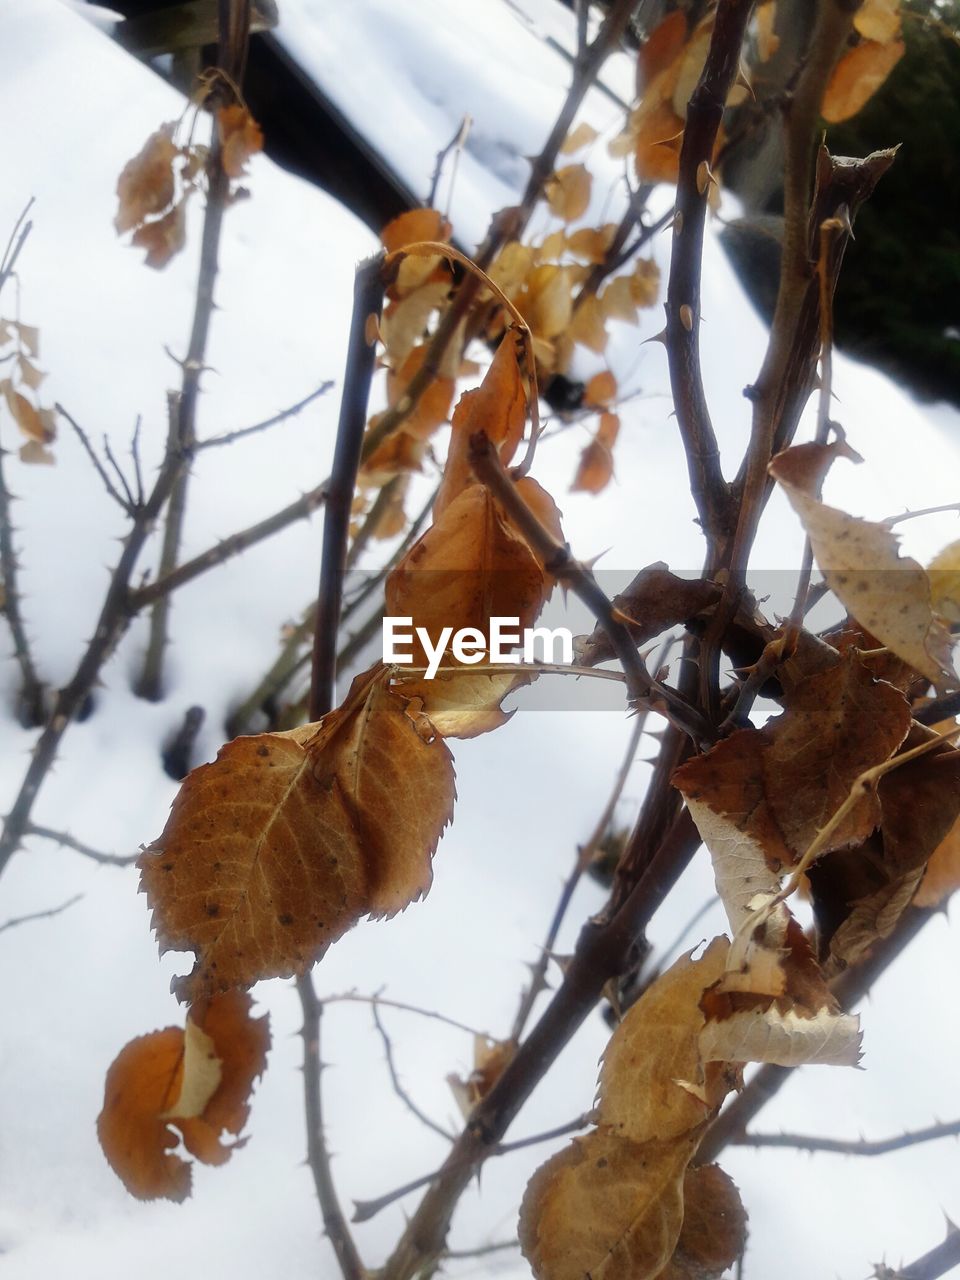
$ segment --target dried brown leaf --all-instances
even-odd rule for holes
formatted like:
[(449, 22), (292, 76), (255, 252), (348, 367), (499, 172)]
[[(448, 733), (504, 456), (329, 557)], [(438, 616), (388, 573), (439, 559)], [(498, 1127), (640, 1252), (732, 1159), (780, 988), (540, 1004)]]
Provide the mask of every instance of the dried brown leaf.
[(224, 171), (229, 178), (235, 179), (246, 175), (246, 163), (252, 155), (261, 151), (263, 146), (263, 132), (246, 107), (239, 103), (219, 108), (217, 115), (217, 122), (221, 148), (221, 161)]
[(236, 739), (221, 750), (216, 761), (193, 771), (181, 787), (162, 835), (140, 856), (141, 878), (161, 948), (196, 952), (194, 972), (174, 983), (179, 998), (191, 1000), (270, 977), (301, 973), (363, 915), (391, 915), (426, 892), (431, 882), (431, 858), (454, 804), (453, 769), (449, 753), (424, 716), (386, 685), (382, 669), (375, 668), (356, 679), (343, 705), (310, 729)]
[(865, 40), (844, 55), (836, 65), (826, 89), (821, 109), (822, 116), (829, 123), (838, 123), (853, 117), (880, 88), (904, 54), (906, 46), (903, 41), (894, 39), (883, 43), (873, 40)]

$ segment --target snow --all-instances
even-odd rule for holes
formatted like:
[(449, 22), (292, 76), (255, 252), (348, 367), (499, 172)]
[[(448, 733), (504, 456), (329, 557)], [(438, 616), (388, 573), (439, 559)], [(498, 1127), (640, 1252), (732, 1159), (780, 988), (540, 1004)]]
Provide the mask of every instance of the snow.
[[(63, 916), (0, 933), (8, 969), (0, 1061), (0, 1157), (5, 1185), (0, 1240), (8, 1277), (158, 1277), (173, 1268), (215, 1280), (334, 1274), (304, 1158), (297, 1001), (289, 983), (260, 984), (256, 995), (273, 1017), (274, 1051), (255, 1100), (248, 1145), (223, 1169), (194, 1168), (194, 1197), (183, 1206), (134, 1203), (104, 1163), (93, 1132), (107, 1066), (128, 1038), (182, 1020), (167, 984), (185, 958), (157, 957), (135, 871), (102, 868), (32, 837), (3, 876), (0, 921), (86, 895)], [(22, 319), (40, 326), (44, 404), (59, 399), (99, 443), (105, 432), (124, 466), (138, 413), (147, 474), (157, 466), (165, 433), (165, 399), (189, 330), (202, 210), (192, 201), (187, 252), (160, 274), (148, 271), (112, 231), (116, 175), (152, 130), (184, 109), (177, 94), (57, 0), (1, 0), (0, 86), (8, 127), (0, 228), (10, 227), (31, 194), (34, 227), (20, 262)], [(378, 989), (503, 1035), (562, 879), (606, 794), (629, 731), (621, 712), (522, 711), (499, 733), (457, 747), (458, 819), (441, 844), (430, 899), (390, 923), (363, 924), (331, 950), (315, 975), (321, 993)], [(416, 191), (426, 192), (438, 151), (468, 111), (476, 120), (452, 195), (452, 218), (463, 242), (479, 241), (492, 211), (514, 200), (561, 102), (569, 66), (504, 4), (290, 1), (279, 36)], [(274, 658), (280, 625), (298, 615), (316, 588), (320, 519), (302, 522), (175, 595), (168, 697), (157, 706), (135, 699), (129, 687), (144, 645), (143, 623), (134, 626), (105, 672), (92, 716), (72, 728), (37, 804), (36, 819), (104, 849), (127, 853), (158, 834), (176, 787), (159, 769), (159, 749), (193, 703), (206, 708), (199, 758), (212, 758), (222, 741), (225, 716)], [(342, 370), (355, 261), (375, 248), (372, 234), (330, 198), (258, 157), (251, 163), (251, 198), (228, 212), (200, 430), (207, 436), (266, 418)], [(862, 1275), (884, 1249), (891, 1260), (925, 1251), (941, 1236), (940, 1209), (960, 1215), (954, 1148), (940, 1144), (859, 1165), (731, 1150), (722, 1161), (741, 1185), (753, 1222), (747, 1275)], [(957, 932), (938, 918), (879, 986), (865, 1010), (866, 1072), (808, 1069), (791, 1082), (757, 1127), (882, 1136), (953, 1114), (960, 1019), (947, 1018), (929, 974), (957, 971)], [(662, 348), (637, 342), (660, 326), (654, 311), (642, 333), (619, 325), (607, 356), (624, 389), (642, 393), (624, 406), (615, 485), (599, 500), (566, 493), (585, 434), (568, 430), (539, 452), (535, 475), (562, 500), (567, 534), (578, 553), (625, 572), (662, 557), (678, 570), (698, 568), (702, 547), (687, 497)], [(62, 430), (52, 470), (4, 460), (14, 493), (28, 627), (40, 669), (54, 684), (66, 680), (91, 629), (124, 526), (73, 436)], [(835, 469), (827, 499), (874, 517), (956, 499), (960, 433), (955, 410), (921, 408), (879, 373), (837, 356), (838, 413), (867, 464)], [(367, 1006), (342, 1003), (324, 1016), (325, 1087), (337, 1179), (345, 1197), (371, 1198), (437, 1165), (446, 1148), (395, 1103)], [(233, 447), (201, 455), (192, 474), (184, 555), (191, 555), (289, 502), (328, 473), (337, 413), (336, 389), (293, 420)], [(755, 375), (765, 335), (710, 233), (704, 265), (704, 375), (727, 470), (734, 470), (749, 422), (741, 390)], [(457, 1120), (445, 1075), (471, 1069), (469, 1036), (396, 1011), (385, 1014), (405, 1081), (420, 1104), (444, 1123)], [(566, 1050), (509, 1137), (551, 1128), (590, 1106), (605, 1028), (595, 1016)], [(491, 1163), (454, 1222), (455, 1248), (511, 1235), (521, 1186), (550, 1148), (536, 1148)], [(785, 503), (772, 502), (754, 558), (771, 589), (788, 581), (801, 539)], [(652, 930), (662, 948), (714, 889), (701, 853)], [(9, 805), (35, 736), (4, 718), (0, 800)], [(356, 1232), (364, 1257), (378, 1262), (403, 1226), (397, 1204)], [(947, 515), (904, 525), (910, 549), (927, 558), (957, 533)], [(595, 205), (616, 216), (620, 172), (597, 143), (587, 161), (597, 175)], [(557, 950), (571, 949), (578, 921), (601, 904), (599, 889), (581, 885)], [(528, 1275), (523, 1262), (500, 1254), (486, 1262), (451, 1264), (451, 1274)], [(535, 28), (563, 39), (563, 23), (548, 0), (523, 0)], [(617, 128), (617, 108), (600, 93), (588, 95), (583, 117), (608, 132)], [(644, 789), (648, 768), (635, 766), (619, 814), (629, 822)], [(630, 92), (625, 56), (609, 72), (617, 92)], [(714, 910), (685, 945), (722, 926)], [(8, 703), (17, 672), (5, 663), (0, 688)], [(665, 270), (668, 236), (654, 247)]]

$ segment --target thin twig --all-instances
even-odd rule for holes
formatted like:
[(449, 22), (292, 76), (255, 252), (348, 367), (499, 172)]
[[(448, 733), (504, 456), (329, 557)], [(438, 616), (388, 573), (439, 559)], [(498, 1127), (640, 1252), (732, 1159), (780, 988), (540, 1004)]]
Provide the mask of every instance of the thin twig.
[[(369, 1220), (391, 1204), (414, 1191), (435, 1182), (452, 1168), (448, 1160), (444, 1166), (410, 1181), (375, 1199), (354, 1202), (355, 1208), (353, 1222), (361, 1223)], [(573, 1120), (544, 1132), (511, 1142), (494, 1144), (486, 1154), (491, 1157), (497, 1157), (528, 1148), (584, 1128), (593, 1122), (593, 1113), (586, 1113)]]
[(446, 1259), (471, 1259), (485, 1257), (494, 1253), (515, 1250), (520, 1247), (519, 1240), (515, 1239), (495, 1242), (469, 1249), (457, 1250), (445, 1250), (442, 1256)]
[(953, 502), (904, 512), (887, 518), (881, 522), (890, 529), (899, 523), (929, 515), (950, 512), (960, 512), (960, 502)]
[(757, 1148), (784, 1148), (867, 1157), (878, 1156), (942, 1138), (960, 1136), (960, 1120), (935, 1124), (922, 1129), (879, 1140), (857, 1139), (841, 1139), (791, 1133), (745, 1133), (733, 1140), (733, 1145)]
[(96, 471), (108, 494), (124, 511), (128, 515), (132, 515), (134, 504), (117, 490), (96, 453), (85, 431), (69, 412), (58, 401), (54, 406), (54, 410), (66, 420), (77, 436), (89, 459)]
[(277, 533), (298, 520), (311, 516), (325, 501), (329, 482), (325, 481), (286, 507), (246, 529), (231, 535), (181, 565), (156, 581), (136, 589), (130, 593), (130, 608), (135, 612), (151, 605), (202, 574)]
[(0, 933), (26, 923), (49, 918), (59, 915), (84, 897), (84, 894), (77, 894), (59, 905), (49, 909), (30, 913), (17, 917), (10, 918), (0, 924)]
[(354, 992), (347, 992), (323, 997), (322, 1002), (323, 1006), (342, 1002), (374, 1005), (410, 1013), (427, 1019), (436, 1021), (474, 1037), (492, 1038), (488, 1032), (478, 1029), (439, 1012), (386, 997), (379, 993), (365, 995)]
[[(428, 208), (435, 207), (439, 184), (441, 179), (444, 164), (448, 155), (455, 150), (454, 168), (452, 172), (450, 189), (452, 194), (453, 183), (456, 176), (457, 162), (472, 125), (472, 117), (467, 113), (462, 119), (450, 141), (438, 151), (433, 172), (429, 191), (426, 202)], [(449, 208), (450, 201), (449, 196), (447, 203)]]
[(509, 1038), (515, 1043), (519, 1043), (537, 998), (546, 987), (546, 973), (560, 929), (580, 879), (592, 860), (608, 829), (632, 767), (645, 726), (647, 714), (645, 708), (636, 715), (625, 753), (604, 808), (587, 841), (578, 848), (573, 868), (564, 883), (537, 960), (533, 966), (531, 980), (523, 993)]
[[(219, 125), (214, 112), (206, 169), (207, 197), (203, 225), (196, 308), (186, 356), (181, 363), (182, 379), (179, 394), (168, 396), (167, 452), (182, 457), (184, 465), (178, 469), (166, 511), (158, 575), (159, 579), (170, 575), (177, 566), (184, 527), (191, 465), (197, 441), (197, 411), (211, 320), (215, 306), (214, 291), (219, 268), (219, 252), (223, 221), (230, 194), (230, 178), (224, 167)], [(215, 79), (213, 112), (227, 94), (227, 86), (241, 83), (249, 30), (249, 0), (218, 0), (219, 28), (218, 68), (227, 73)], [(164, 656), (169, 640), (170, 599), (167, 595), (158, 597), (151, 606), (148, 641), (141, 671), (134, 687), (139, 696), (157, 702), (164, 693)]]
[(102, 852), (78, 840), (68, 833), (59, 831), (30, 821), (25, 830), (24, 835), (32, 835), (49, 840), (74, 851), (102, 865), (121, 867), (134, 865), (140, 857), (139, 853), (128, 855), (119, 855)]
[(297, 403), (258, 423), (202, 440), (197, 441), (195, 448), (196, 452), (230, 444), (254, 434), (262, 432), (282, 423), (297, 415), (310, 404), (328, 392), (334, 385), (333, 381), (327, 380)]
[(376, 1002), (373, 1001), (371, 1008), (374, 1023), (383, 1044), (387, 1067), (394, 1091), (407, 1108), (422, 1124), (450, 1142), (454, 1141), (454, 1135), (434, 1120), (421, 1109), (402, 1085), (395, 1061), (392, 1042), (381, 1020)]
[(14, 272), (17, 260), (32, 229), (32, 222), (27, 221), (27, 216), (35, 201), (35, 197), (31, 196), (15, 222), (0, 262), (0, 292)]

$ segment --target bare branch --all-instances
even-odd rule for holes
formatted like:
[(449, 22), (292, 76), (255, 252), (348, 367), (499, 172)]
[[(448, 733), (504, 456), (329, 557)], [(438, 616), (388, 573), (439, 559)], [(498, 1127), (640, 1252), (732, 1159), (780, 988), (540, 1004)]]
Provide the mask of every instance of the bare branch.
[(195, 446), (195, 452), (227, 445), (251, 435), (265, 431), (276, 425), (280, 424), (297, 415), (310, 404), (328, 392), (335, 384), (328, 379), (301, 400), (271, 417), (252, 425), (198, 441)]
[(63, 405), (58, 402), (54, 404), (54, 410), (66, 420), (77, 436), (89, 459), (94, 467), (110, 498), (116, 502), (128, 516), (132, 515), (134, 504), (117, 490), (96, 453), (85, 431)]
[(454, 1141), (454, 1136), (441, 1125), (436, 1122), (420, 1108), (405, 1089), (400, 1080), (395, 1061), (392, 1042), (380, 1018), (376, 1000), (371, 1005), (374, 1023), (383, 1043), (386, 1062), (392, 1085), (397, 1096), (420, 1122), (449, 1142)]
[(135, 613), (163, 598), (207, 571), (222, 564), (236, 555), (279, 532), (297, 520), (309, 517), (326, 499), (329, 482), (325, 481), (288, 506), (244, 530), (229, 536), (214, 546), (185, 562), (163, 577), (130, 593), (130, 607)]
[(19, 916), (10, 918), (0, 924), (0, 933), (26, 923), (53, 917), (59, 915), (84, 897), (84, 894), (77, 894), (56, 907)]
[(14, 271), (17, 260), (32, 229), (32, 222), (27, 221), (27, 216), (36, 199), (31, 196), (15, 222), (0, 262), (0, 292)]
[(509, 1038), (515, 1043), (519, 1043), (537, 998), (546, 988), (546, 972), (561, 927), (579, 881), (592, 860), (609, 826), (631, 770), (645, 725), (647, 714), (645, 708), (636, 715), (625, 753), (606, 804), (588, 840), (578, 848), (574, 865), (564, 884), (538, 958), (533, 966), (530, 984), (524, 990)]
[(332, 1177), (329, 1151), (326, 1144), (323, 1118), (321, 1076), (325, 1068), (320, 1056), (320, 1026), (323, 1008), (316, 995), (311, 975), (307, 974), (297, 980), (297, 988), (304, 1014), (303, 1030), (304, 1058), (303, 1066), (307, 1137), (307, 1158), (312, 1173), (326, 1231), (334, 1250), (344, 1280), (364, 1280), (367, 1273), (358, 1253), (348, 1225), (340, 1207)]
[(445, 1250), (442, 1256), (446, 1259), (470, 1259), (486, 1257), (494, 1253), (516, 1250), (520, 1247), (519, 1240), (514, 1239), (495, 1242), (469, 1249), (457, 1250)]
[(128, 855), (118, 855), (102, 852), (78, 840), (68, 833), (59, 831), (30, 821), (26, 826), (24, 834), (44, 838), (76, 852), (102, 865), (121, 867), (134, 865), (140, 857), (139, 853)]
[[(421, 1176), (375, 1199), (363, 1201), (354, 1201), (355, 1210), (352, 1220), (356, 1223), (361, 1223), (369, 1220), (391, 1204), (411, 1193), (436, 1181), (453, 1167), (449, 1161), (430, 1173)], [(486, 1156), (494, 1157), (506, 1155), (581, 1130), (593, 1122), (593, 1113), (589, 1112), (553, 1129), (509, 1143), (498, 1143), (491, 1147)]]
[(732, 1145), (756, 1148), (784, 1148), (867, 1157), (878, 1156), (942, 1138), (960, 1136), (960, 1120), (935, 1124), (922, 1129), (879, 1140), (855, 1139), (850, 1140), (790, 1133), (745, 1133), (733, 1139)]
[[(220, 244), (223, 222), (230, 195), (230, 178), (223, 164), (221, 136), (215, 113), (217, 107), (239, 95), (249, 37), (250, 0), (218, 0), (218, 74), (211, 81), (211, 106), (214, 110), (206, 169), (207, 193), (193, 324), (185, 359), (180, 363), (182, 378), (179, 395), (168, 397), (167, 453), (179, 456), (184, 464), (178, 469), (167, 506), (158, 575), (161, 579), (175, 570), (184, 527), (190, 471), (197, 442), (197, 415), (201, 378), (205, 366), (209, 330), (215, 306), (214, 291), (219, 269)], [(168, 643), (170, 600), (166, 595), (156, 598), (151, 609), (148, 643), (141, 672), (135, 686), (138, 696), (157, 702), (163, 695), (163, 658)]]
[(932, 725), (960, 714), (960, 691), (955, 691), (932, 700), (924, 706), (914, 711), (914, 717), (920, 724)]
[(354, 992), (347, 992), (324, 997), (322, 1001), (324, 1006), (340, 1002), (369, 1004), (411, 1013), (427, 1019), (436, 1021), (474, 1037), (493, 1038), (486, 1032), (441, 1013), (408, 1003), (388, 998), (378, 993), (371, 995), (365, 995)]

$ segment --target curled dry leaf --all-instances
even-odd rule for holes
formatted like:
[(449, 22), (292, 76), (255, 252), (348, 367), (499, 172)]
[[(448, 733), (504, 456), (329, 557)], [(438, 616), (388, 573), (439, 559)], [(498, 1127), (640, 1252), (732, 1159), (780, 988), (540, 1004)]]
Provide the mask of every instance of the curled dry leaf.
[(846, 446), (806, 444), (789, 449), (773, 458), (769, 471), (782, 486), (810, 538), (816, 560), (830, 588), (858, 623), (935, 685), (958, 681), (952, 666), (950, 636), (932, 610), (930, 580), (922, 566), (909, 557), (901, 556), (898, 540), (887, 525), (853, 517), (818, 500), (819, 486), (832, 461), (841, 453), (852, 456)]
[(439, 520), (453, 500), (475, 481), (469, 456), (471, 436), (482, 430), (497, 448), (504, 466), (511, 461), (523, 437), (527, 412), (527, 396), (519, 365), (520, 337), (514, 330), (507, 330), (478, 389), (463, 393), (454, 413), (450, 442), (442, 480), (433, 509), (434, 520)]
[(715, 938), (698, 961), (688, 952), (657, 979), (630, 1009), (614, 1032), (603, 1056), (599, 1084), (598, 1124), (641, 1143), (651, 1139), (667, 1142), (695, 1130), (718, 1108), (730, 1085), (714, 1067), (708, 1076), (703, 1073), (698, 1041), (705, 1022), (699, 1004), (705, 990), (721, 978), (726, 965), (728, 944), (725, 938)]
[(591, 377), (585, 386), (583, 401), (585, 406), (601, 408), (607, 408), (616, 398), (618, 388), (616, 378), (609, 370), (605, 370)]
[(355, 680), (343, 705), (318, 723), (295, 731), (235, 739), (221, 750), (216, 761), (193, 771), (181, 787), (162, 835), (140, 856), (141, 886), (146, 891), (161, 950), (194, 950), (197, 959), (192, 974), (174, 981), (177, 996), (187, 1001), (270, 977), (302, 973), (363, 915), (390, 916), (426, 893), (432, 879), (431, 862), (439, 837), (453, 810), (454, 782), (451, 755), (420, 710), (387, 685), (383, 668), (375, 667)]
[[(686, 622), (718, 602), (722, 590), (714, 583), (703, 578), (687, 579), (672, 574), (664, 562), (656, 562), (640, 571), (625, 590), (614, 597), (613, 604), (621, 620), (629, 625), (633, 641), (640, 646), (675, 625)], [(574, 644), (577, 660), (581, 665), (592, 666), (609, 660), (615, 656), (607, 634), (599, 625), (590, 636), (576, 638)]]
[(829, 123), (839, 123), (853, 117), (880, 88), (904, 54), (906, 46), (903, 41), (894, 39), (883, 43), (873, 40), (865, 40), (846, 53), (836, 65), (826, 89), (821, 109), (822, 116)]
[(672, 1257), (683, 1219), (683, 1174), (697, 1144), (694, 1138), (664, 1143), (638, 1143), (601, 1129), (575, 1140), (545, 1163), (530, 1180), (520, 1208), (519, 1235), (522, 1250), (538, 1280), (653, 1280)]
[(596, 1128), (548, 1160), (531, 1179), (521, 1205), (520, 1245), (539, 1280), (583, 1280), (584, 1276), (614, 1280), (650, 1280), (660, 1275), (675, 1254), (684, 1216), (684, 1174), (706, 1124), (716, 1112), (727, 1090), (739, 1081), (739, 1073), (715, 1065), (703, 1070), (698, 1045), (705, 1021), (698, 1005), (706, 988), (723, 973), (728, 943), (717, 938), (698, 962), (685, 955), (649, 988), (615, 1031), (602, 1063)]
[(217, 121), (221, 150), (221, 161), (224, 171), (229, 178), (236, 179), (246, 174), (246, 165), (251, 156), (261, 151), (263, 146), (263, 132), (246, 107), (239, 104), (233, 104), (219, 109), (217, 113)]
[(187, 1150), (206, 1164), (222, 1164), (240, 1142), (222, 1143), (223, 1130), (237, 1137), (247, 1122), (251, 1087), (264, 1070), (270, 1042), (267, 1016), (250, 1018), (251, 997), (234, 991), (210, 1001), (200, 1013), (188, 1016), (185, 1030), (174, 1026), (137, 1038), (125, 1046), (107, 1072), (103, 1108), (97, 1120), (98, 1138), (109, 1162), (131, 1194), (140, 1199), (165, 1198), (180, 1202), (190, 1194), (191, 1166), (172, 1150), (178, 1143), (177, 1128)]
[(684, 1214), (682, 1227), (673, 1257), (657, 1280), (718, 1280), (742, 1255), (746, 1242), (747, 1217), (737, 1188), (730, 1177), (716, 1164), (686, 1169), (683, 1186)]
[(823, 977), (800, 926), (773, 894), (759, 894), (752, 902), (754, 921), (741, 925), (728, 952), (726, 971), (704, 995), (700, 1005), (706, 1019), (698, 1044), (704, 1062), (766, 1062), (786, 1066), (813, 1063), (856, 1066), (860, 1059), (859, 1018), (841, 1012)]
[(464, 1119), (468, 1119), (473, 1109), (491, 1090), (515, 1055), (518, 1047), (513, 1040), (501, 1041), (477, 1033), (474, 1038), (474, 1069), (466, 1079), (454, 1074), (448, 1075), (447, 1079)]
[(162, 213), (172, 204), (175, 193), (173, 162), (180, 153), (173, 141), (175, 121), (164, 125), (149, 137), (138, 155), (129, 161), (121, 172), (117, 185), (119, 204), (115, 225), (117, 232), (122, 234), (141, 224), (149, 217)]
[[(422, 241), (447, 242), (451, 232), (451, 226), (439, 211), (428, 208), (418, 208), (401, 214), (386, 225), (381, 232), (381, 241), (388, 254)], [(428, 282), (442, 265), (443, 259), (437, 255), (420, 257), (405, 257), (400, 262), (395, 280), (390, 286), (388, 292), (391, 299), (404, 297)]]
[(511, 719), (514, 713), (502, 710), (502, 703), (511, 692), (532, 682), (533, 674), (529, 672), (481, 673), (466, 668), (461, 672), (440, 672), (431, 680), (399, 681), (398, 688), (408, 697), (420, 699), (425, 713), (439, 734), (445, 738), (472, 738), (501, 727)]
[(186, 237), (186, 197), (161, 217), (144, 223), (137, 227), (131, 240), (131, 246), (147, 250), (145, 265), (158, 270), (166, 266), (170, 259), (184, 248)]

